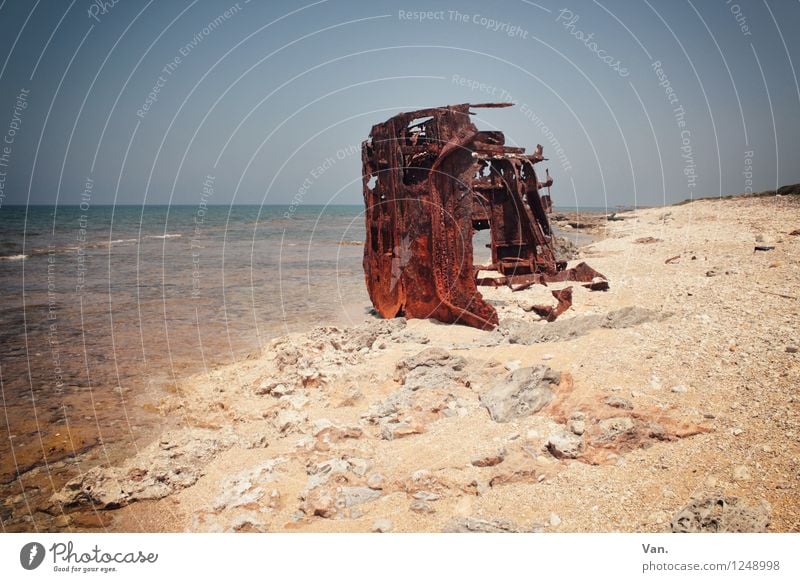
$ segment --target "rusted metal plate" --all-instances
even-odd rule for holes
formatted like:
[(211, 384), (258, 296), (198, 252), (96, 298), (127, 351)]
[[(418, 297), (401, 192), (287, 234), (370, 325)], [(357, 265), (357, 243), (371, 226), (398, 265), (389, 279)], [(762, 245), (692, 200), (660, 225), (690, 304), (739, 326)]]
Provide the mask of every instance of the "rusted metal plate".
[(491, 229), (491, 264), (480, 269), (500, 271), (506, 284), (571, 280), (591, 282), (599, 273), (564, 271), (566, 265), (556, 260), (548, 213), (551, 208), (550, 196), (540, 197), (538, 189), (553, 185), (548, 172), (545, 181), (539, 182), (533, 165), (543, 160), (541, 145), (529, 156), (523, 148), (506, 146), (502, 131), (479, 131), (470, 119), (470, 107), (508, 107), (509, 103), (489, 103), (476, 105), (462, 104), (401, 113), (373, 127), (369, 138), (362, 144), (363, 186), (367, 230), (363, 262), (367, 287), (374, 307), (384, 317), (432, 318), (445, 322), (459, 322), (482, 329), (491, 329), (499, 323), (495, 309), (484, 300), (476, 286), (487, 281), (478, 278), (473, 262), (472, 237), (476, 230)]

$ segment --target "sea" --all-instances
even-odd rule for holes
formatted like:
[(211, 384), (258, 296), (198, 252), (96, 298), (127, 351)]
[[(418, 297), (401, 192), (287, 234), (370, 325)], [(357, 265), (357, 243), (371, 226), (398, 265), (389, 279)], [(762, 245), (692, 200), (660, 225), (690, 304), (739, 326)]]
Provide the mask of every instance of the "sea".
[[(116, 464), (182, 420), (160, 414), (158, 403), (183, 378), (241, 360), (262, 350), (271, 338), (321, 325), (350, 326), (374, 317), (366, 289), (362, 265), (365, 226), (362, 206), (84, 206), (3, 206), (0, 210), (0, 454), (0, 525), (3, 531), (50, 529), (51, 520), (39, 507), (80, 468), (99, 463)], [(476, 262), (488, 260), (488, 230), (475, 235)]]

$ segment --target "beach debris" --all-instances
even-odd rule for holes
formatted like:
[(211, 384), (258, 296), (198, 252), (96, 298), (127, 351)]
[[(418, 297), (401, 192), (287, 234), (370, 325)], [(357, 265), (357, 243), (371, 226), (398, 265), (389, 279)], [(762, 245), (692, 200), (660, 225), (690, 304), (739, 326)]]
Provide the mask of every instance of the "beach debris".
[(553, 296), (557, 301), (557, 306), (537, 305), (530, 306), (532, 310), (543, 319), (549, 322), (556, 321), (554, 320), (572, 306), (572, 287), (570, 286), (563, 289), (551, 292)]
[[(587, 267), (566, 269), (566, 262), (556, 257), (555, 238), (548, 216), (553, 204), (548, 191), (553, 182), (547, 169), (541, 182), (533, 166), (545, 160), (541, 144), (529, 155), (524, 148), (507, 146), (502, 131), (479, 131), (470, 119), (470, 108), (484, 107), (493, 108), (509, 107), (510, 103), (464, 104), (401, 113), (372, 127), (369, 138), (362, 143), (363, 183), (366, 229), (363, 265), (370, 298), (377, 312), (384, 317), (432, 318), (447, 323), (457, 322), (488, 331), (498, 325), (498, 313), (478, 292), (477, 285), (509, 286), (571, 280), (588, 283), (605, 276)], [(491, 264), (473, 265), (473, 232), (491, 229)], [(502, 276), (478, 278), (479, 271), (498, 271)]]
[(791, 236), (800, 236), (800, 229), (795, 229), (788, 234)]
[(680, 261), (681, 255), (676, 255), (665, 260), (664, 263), (667, 264), (674, 264)]
[(643, 244), (651, 244), (661, 242), (663, 242), (663, 240), (650, 236), (646, 236), (648, 237), (641, 237), (634, 240), (634, 243)]
[(754, 248), (754, 252), (759, 251), (767, 251), (774, 250), (776, 246), (768, 245), (756, 245)]

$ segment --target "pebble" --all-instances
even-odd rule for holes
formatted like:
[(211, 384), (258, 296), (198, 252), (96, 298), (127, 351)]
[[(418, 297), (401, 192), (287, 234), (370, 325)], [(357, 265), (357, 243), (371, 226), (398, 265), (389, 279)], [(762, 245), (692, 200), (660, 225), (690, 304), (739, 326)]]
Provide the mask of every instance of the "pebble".
[(785, 349), (786, 352), (792, 354), (796, 353), (798, 352), (798, 348), (795, 346), (787, 346)]
[(553, 355), (549, 354), (545, 354), (542, 356), (542, 360), (549, 360), (553, 359)]
[(362, 477), (367, 474), (367, 473), (371, 467), (371, 463), (368, 459), (358, 458), (349, 458), (350, 470), (355, 474)]
[(609, 406), (620, 409), (630, 410), (633, 409), (633, 404), (628, 400), (624, 398), (617, 396), (613, 396), (605, 398), (604, 403)]
[(752, 477), (751, 473), (747, 466), (739, 465), (734, 468), (733, 473), (733, 479), (736, 481), (749, 481)]
[(422, 469), (417, 471), (412, 474), (412, 481), (416, 482), (424, 479), (430, 476), (431, 472), (426, 469)]
[(411, 511), (418, 513), (425, 513), (430, 514), (435, 513), (435, 509), (431, 506), (424, 500), (418, 500), (411, 503), (410, 507)]
[(583, 447), (581, 438), (567, 431), (559, 431), (550, 435), (546, 445), (549, 452), (555, 457), (561, 459), (565, 458), (572, 459), (577, 458), (581, 454)]
[(494, 466), (503, 462), (505, 458), (506, 451), (502, 447), (492, 452), (482, 453), (474, 456), (471, 461), (471, 464), (478, 467), (489, 467)]
[(519, 369), (521, 366), (521, 361), (519, 360), (512, 360), (505, 364), (505, 368), (509, 371), (513, 371)]
[(555, 527), (559, 526), (562, 522), (561, 518), (555, 513), (551, 511), (549, 518), (549, 523), (551, 527)]
[(737, 436), (741, 435), (744, 431), (743, 429), (739, 428), (734, 428), (732, 431), (733, 436)]
[(371, 489), (375, 490), (379, 490), (383, 489), (384, 484), (385, 480), (382, 474), (376, 473), (372, 473), (367, 480), (367, 486)]
[(577, 435), (583, 435), (585, 431), (585, 421), (581, 420), (574, 419), (568, 421), (567, 426), (568, 430)]
[(676, 385), (671, 388), (672, 393), (686, 393), (687, 391), (687, 387), (683, 385)]
[(417, 491), (411, 496), (415, 499), (425, 501), (436, 501), (441, 497), (437, 494), (429, 491)]
[(386, 533), (391, 532), (393, 528), (393, 524), (391, 520), (384, 518), (374, 520), (372, 527), (372, 531), (376, 533)]

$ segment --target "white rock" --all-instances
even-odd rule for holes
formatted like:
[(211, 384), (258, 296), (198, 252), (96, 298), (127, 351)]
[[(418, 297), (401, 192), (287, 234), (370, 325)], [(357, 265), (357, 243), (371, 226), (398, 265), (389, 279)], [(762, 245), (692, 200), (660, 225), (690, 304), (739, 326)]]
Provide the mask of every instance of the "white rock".
[(386, 533), (390, 532), (393, 528), (393, 524), (391, 520), (384, 518), (374, 520), (372, 527), (372, 531), (378, 533)]

